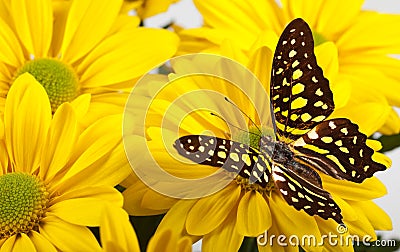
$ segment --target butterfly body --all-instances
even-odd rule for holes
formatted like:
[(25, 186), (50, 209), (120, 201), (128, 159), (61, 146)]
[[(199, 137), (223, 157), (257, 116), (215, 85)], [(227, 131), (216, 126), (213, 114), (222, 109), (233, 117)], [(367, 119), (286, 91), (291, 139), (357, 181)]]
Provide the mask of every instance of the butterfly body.
[(358, 130), (358, 126), (347, 119), (343, 118), (328, 119), (334, 109), (333, 95), (329, 86), (329, 82), (323, 75), (322, 69), (318, 66), (314, 52), (314, 45), (311, 31), (306, 22), (301, 19), (295, 19), (286, 27), (278, 41), (272, 64), (270, 95), (275, 119), (276, 133), (276, 139), (270, 136), (259, 136), (259, 146), (251, 146), (231, 140), (205, 135), (187, 135), (176, 140), (174, 146), (180, 155), (185, 157), (198, 164), (207, 165), (221, 168), (241, 179), (245, 179), (251, 189), (269, 193), (273, 190), (278, 191), (288, 204), (299, 210), (303, 210), (311, 216), (316, 215), (324, 219), (332, 219), (341, 224), (343, 219), (340, 208), (335, 202), (329, 192), (323, 189), (320, 172), (339, 180), (345, 180), (360, 183), (366, 179), (373, 176), (375, 172), (387, 169), (384, 165), (377, 162), (372, 158), (375, 151), (366, 144), (367, 137)]

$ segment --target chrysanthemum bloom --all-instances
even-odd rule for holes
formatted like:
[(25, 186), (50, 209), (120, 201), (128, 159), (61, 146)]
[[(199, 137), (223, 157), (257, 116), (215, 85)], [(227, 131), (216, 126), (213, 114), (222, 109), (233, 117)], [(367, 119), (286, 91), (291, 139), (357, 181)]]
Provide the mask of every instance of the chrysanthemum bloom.
[[(125, 198), (124, 207), (130, 215), (150, 215), (167, 213), (156, 231), (155, 238), (171, 229), (178, 237), (187, 236), (194, 241), (203, 237), (203, 251), (237, 251), (245, 236), (254, 238), (267, 231), (268, 237), (281, 235), (301, 237), (313, 236), (319, 245), (309, 244), (302, 245), (306, 251), (353, 251), (352, 244), (336, 246), (327, 242), (321, 243), (323, 236), (329, 234), (338, 235), (336, 222), (331, 219), (325, 220), (317, 216), (311, 216), (302, 211), (297, 211), (284, 200), (275, 187), (263, 188), (249, 185), (240, 175), (228, 181), (221, 190), (213, 190), (214, 184), (208, 183), (203, 186), (195, 180), (216, 174), (223, 169), (190, 163), (173, 152), (173, 143), (179, 136), (204, 134), (247, 143), (247, 139), (243, 138), (243, 130), (253, 132), (250, 136), (250, 145), (256, 149), (258, 141), (253, 136), (257, 132), (254, 123), (262, 130), (267, 130), (265, 123), (270, 120), (268, 99), (262, 99), (264, 93), (269, 89), (268, 84), (257, 86), (247, 77), (241, 86), (242, 90), (219, 79), (214, 81), (212, 76), (192, 76), (180, 79), (181, 72), (186, 73), (197, 69), (184, 60), (174, 66), (174, 71), (178, 77), (169, 84), (163, 87), (162, 77), (149, 83), (147, 96), (143, 90), (142, 104), (148, 97), (152, 97), (146, 116), (145, 140), (139, 135), (126, 136), (125, 142), (129, 158), (140, 178), (132, 177), (126, 182), (132, 184), (123, 193)], [(331, 194), (334, 200), (339, 206), (349, 233), (361, 237), (368, 235), (376, 240), (375, 229), (391, 229), (391, 219), (372, 200), (385, 194), (386, 190), (383, 184), (375, 177), (367, 179), (361, 184), (334, 179), (320, 173), (323, 188)], [(268, 48), (263, 47), (253, 52), (248, 68), (259, 77), (269, 76), (269, 71), (263, 73), (266, 63)], [(380, 113), (371, 113), (374, 120), (361, 122), (360, 129), (368, 134), (374, 132), (379, 126)], [(153, 170), (152, 157), (156, 162), (154, 166), (159, 166), (166, 172), (181, 179), (174, 182), (160, 180), (159, 174), (145, 173)], [(259, 246), (260, 251), (298, 251), (296, 246), (280, 247), (276, 240), (271, 245), (267, 242), (265, 246)], [(381, 153), (374, 153), (374, 160), (388, 167), (391, 161)], [(379, 142), (367, 140), (367, 144), (376, 150), (380, 149)], [(205, 60), (204, 68), (215, 69), (213, 60)], [(238, 112), (234, 106), (224, 100), (225, 95), (244, 112)], [(225, 72), (235, 73), (239, 76), (244, 73), (228, 67)], [(205, 193), (199, 198), (193, 196), (198, 191), (200, 196), (202, 189)], [(336, 97), (335, 103), (340, 104), (343, 97)], [(210, 112), (221, 115), (224, 120), (210, 114)], [(136, 108), (132, 115), (146, 108)], [(233, 132), (230, 126), (242, 128)], [(215, 91), (220, 97), (214, 95), (206, 90)], [(147, 148), (151, 153), (151, 158), (146, 155)], [(143, 149), (142, 141), (147, 141)], [(248, 95), (244, 95), (244, 89)]]
[[(347, 89), (352, 90), (349, 108), (362, 103), (368, 104), (377, 102), (383, 105), (400, 106), (400, 97), (396, 94), (400, 93), (399, 77), (400, 61), (391, 55), (400, 53), (400, 31), (396, 26), (400, 21), (400, 15), (384, 14), (368, 11), (362, 11), (361, 8), (364, 1), (360, 0), (350, 2), (342, 0), (341, 1), (311, 0), (307, 1), (281, 0), (280, 4), (273, 0), (235, 2), (227, 0), (220, 1), (204, 0), (193, 1), (204, 18), (204, 27), (180, 31), (181, 40), (180, 54), (204, 51), (221, 53), (220, 45), (227, 41), (239, 49), (235, 59), (240, 60), (248, 57), (251, 48), (260, 38), (270, 42), (270, 48), (274, 48), (278, 37), (287, 23), (300, 16), (309, 24), (313, 31), (316, 44), (332, 43), (338, 57), (339, 78), (350, 80)], [(385, 134), (399, 133), (400, 128), (400, 119), (393, 109), (386, 117), (386, 124), (378, 129)]]
[(165, 60), (175, 52), (178, 40), (176, 35), (164, 30), (144, 28), (138, 28), (139, 18), (118, 14), (122, 5), (122, 0), (112, 1), (103, 0), (77, 1), (54, 1), (48, 0), (26, 1), (10, 1), (9, 6), (2, 8), (0, 12), (0, 44), (2, 49), (0, 53), (0, 111), (4, 110), (4, 101), (13, 82), (18, 76), (26, 72), (31, 73), (43, 86), (48, 94), (53, 112), (64, 102), (71, 101), (79, 95), (84, 94), (91, 94), (91, 107), (85, 121), (92, 121), (103, 115), (121, 113), (128, 93), (134, 84), (134, 80), (147, 72), (149, 68)]
[(19, 76), (10, 88), (5, 102), (4, 115), (0, 121), (0, 249), (5, 251), (97, 251), (101, 249), (96, 239), (87, 226), (99, 226), (101, 222), (101, 213), (106, 203), (118, 207), (122, 207), (123, 201), (122, 195), (113, 187), (126, 177), (130, 171), (125, 158), (118, 125), (122, 120), (121, 116), (113, 115), (100, 119), (82, 131), (73, 107), (68, 103), (63, 104), (52, 114), (51, 105), (45, 90), (30, 74), (26, 73)]
[(128, 12), (131, 10), (135, 10), (140, 18), (145, 19), (150, 17), (167, 11), (170, 5), (174, 3), (180, 1), (178, 0), (124, 0), (124, 3), (121, 11), (124, 12)]

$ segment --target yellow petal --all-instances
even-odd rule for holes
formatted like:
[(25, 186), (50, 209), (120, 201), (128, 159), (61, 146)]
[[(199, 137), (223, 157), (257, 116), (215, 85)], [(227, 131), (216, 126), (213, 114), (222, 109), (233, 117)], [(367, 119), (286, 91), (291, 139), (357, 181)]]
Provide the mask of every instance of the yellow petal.
[(30, 54), (32, 54), (36, 58), (46, 57), (49, 50), (52, 38), (53, 23), (52, 2), (51, 0), (26, 0), (11, 1), (11, 13), (10, 15), (14, 17), (15, 28), (18, 34), (20, 39)]
[(192, 251), (192, 242), (190, 238), (185, 236), (181, 238), (180, 238), (178, 234), (172, 231), (174, 229), (166, 229), (161, 231), (157, 231), (156, 233), (150, 240), (146, 251), (149, 252), (162, 252), (177, 251), (188, 252)]
[[(320, 230), (321, 234), (326, 235), (327, 239), (324, 239), (323, 248), (324, 246), (324, 251), (334, 252), (338, 251), (343, 252), (352, 252), (354, 251), (353, 244), (351, 240), (352, 239), (347, 238), (349, 234), (348, 232), (343, 234), (342, 234), (337, 231), (338, 229), (338, 224), (334, 221), (330, 219), (331, 220), (324, 220), (318, 217), (315, 217), (316, 221)], [(329, 235), (333, 238), (331, 242), (329, 240)], [(342, 243), (340, 242), (343, 241)]]
[(254, 51), (250, 59), (248, 67), (251, 72), (257, 77), (264, 86), (264, 89), (269, 91), (270, 89), (270, 76), (272, 64), (273, 53), (269, 47), (263, 46)]
[(144, 194), (141, 202), (141, 206), (145, 208), (157, 210), (167, 210), (171, 208), (178, 200), (179, 199), (168, 197), (162, 194), (149, 189)]
[(400, 131), (400, 118), (398, 113), (393, 109), (390, 112), (389, 116), (388, 116), (386, 121), (382, 127), (378, 130), (383, 134), (386, 135), (398, 134)]
[[(14, 243), (11, 250), (8, 251), (20, 251), (34, 252), (38, 251), (36, 250), (34, 245), (31, 240), (25, 233), (20, 233), (22, 234), (19, 234)], [(10, 241), (12, 241), (12, 239), (8, 239), (6, 243), (1, 247), (1, 250), (7, 251), (7, 248), (5, 247), (9, 246), (7, 243)]]
[[(121, 115), (117, 115), (113, 116), (107, 116), (94, 123), (81, 134), (76, 145), (70, 160), (72, 164), (69, 168), (68, 172), (63, 176), (60, 182), (65, 190), (70, 189), (88, 184), (95, 185), (103, 185), (112, 183), (116, 183), (111, 185), (113, 186), (123, 180), (130, 172), (129, 168), (125, 166), (124, 169), (118, 169), (121, 167), (107, 167), (103, 166), (112, 155), (116, 155), (123, 160), (126, 160), (125, 156), (120, 148), (122, 148), (121, 137), (121, 130), (116, 126), (120, 125), (122, 120)], [(119, 181), (112, 180), (116, 178), (121, 180)]]
[(40, 171), (41, 177), (45, 180), (51, 180), (55, 174), (61, 170), (66, 165), (75, 146), (78, 135), (78, 125), (74, 111), (71, 105), (64, 103), (57, 110), (50, 125), (49, 132), (45, 143), (46, 151), (43, 151), (41, 160)]
[(0, 23), (0, 46), (2, 49), (0, 53), (0, 58), (1, 62), (3, 62), (14, 67), (18, 68), (21, 66), (24, 59), (24, 56), (22, 50), (23, 49), (19, 46), (19, 42), (13, 32), (7, 24), (1, 18)]
[(334, 81), (338, 74), (339, 69), (338, 52), (337, 48), (333, 42), (327, 42), (320, 45), (315, 48), (315, 53), (317, 60), (318, 64), (323, 70), (324, 75), (327, 79), (331, 81), (331, 82)]
[(244, 236), (237, 232), (236, 225), (237, 211), (232, 210), (229, 214), (225, 221), (218, 227), (213, 231), (211, 233), (207, 234), (203, 237), (202, 246), (203, 251), (238, 251), (242, 243)]
[[(133, 79), (146, 73), (159, 64), (162, 63), (175, 53), (178, 43), (178, 39), (176, 35), (166, 30), (159, 30), (147, 28), (140, 28), (136, 29), (131, 29), (125, 32), (120, 32), (103, 40), (102, 43), (87, 55), (82, 63), (78, 67), (78, 73), (80, 73), (82, 86), (86, 88), (96, 87), (109, 85)], [(126, 41), (132, 41), (127, 44)]]
[(30, 237), (37, 251), (42, 251), (57, 252), (57, 250), (55, 246), (48, 240), (44, 238), (41, 234), (33, 230), (30, 233)]
[[(88, 104), (88, 108), (85, 112), (84, 117), (81, 118), (80, 122), (85, 128), (89, 126), (100, 119), (109, 115), (114, 115), (123, 113), (123, 111), (124, 105), (121, 106), (117, 104), (115, 104), (119, 99), (120, 101), (120, 95), (118, 94), (110, 94), (113, 98), (113, 102), (105, 100), (99, 102), (95, 101), (95, 97), (98, 95), (92, 97), (90, 104)], [(123, 99), (125, 102), (126, 100), (124, 95), (121, 100)]]
[(2, 241), (4, 242), (1, 247), (1, 250), (3, 250), (7, 252), (11, 252), (15, 250), (14, 249), (15, 243), (17, 239), (17, 235), (14, 235)]
[(52, 205), (48, 208), (50, 214), (54, 215), (70, 223), (85, 226), (98, 226), (100, 221), (100, 214), (105, 204), (113, 203), (116, 206), (122, 206), (123, 202), (122, 196), (118, 191), (111, 187), (89, 187), (65, 193), (60, 198), (56, 198), (55, 202), (51, 202)]
[(196, 6), (203, 16), (206, 24), (211, 26), (235, 31), (237, 34), (241, 34), (239, 39), (236, 34), (237, 40), (243, 40), (247, 37), (253, 37), (253, 34), (257, 34), (261, 30), (269, 30), (280, 26), (281, 22), (281, 11), (275, 1), (251, 1), (239, 4), (228, 0), (216, 1), (194, 1)]
[(339, 197), (333, 193), (331, 193), (333, 199), (337, 204), (341, 210), (341, 213), (346, 224), (347, 221), (356, 221), (358, 218), (357, 212), (354, 209), (348, 202)]
[[(362, 103), (364, 104), (355, 105), (350, 107), (346, 106), (341, 109), (335, 110), (332, 114), (332, 118), (342, 118), (340, 117), (348, 118), (354, 123), (356, 123), (359, 127), (360, 132), (364, 133), (368, 136), (374, 133), (383, 125), (387, 118), (391, 110), (390, 106), (379, 103)], [(368, 113), (368, 117), (364, 116)], [(361, 110), (364, 113), (360, 113)]]
[[(19, 76), (11, 87), (6, 101), (4, 118), (6, 141), (7, 148), (16, 166), (17, 170), (24, 172), (31, 172), (39, 167), (40, 156), (49, 127), (52, 115), (49, 101), (45, 89), (36, 81), (34, 77), (27, 73)], [(36, 115), (34, 116), (26, 116), (28, 115)]]
[[(384, 14), (373, 12), (361, 12), (352, 24), (340, 37), (337, 42), (338, 47), (349, 55), (352, 55), (354, 52), (367, 50), (369, 54), (374, 53), (379, 53), (385, 55), (399, 53), (400, 49), (399, 45), (400, 41), (400, 35), (399, 30), (395, 28), (396, 23), (400, 22), (400, 18), (398, 15), (388, 14)], [(365, 27), (369, 27), (366, 31)], [(383, 38), (391, 38), (389, 39), (381, 39)]]
[(339, 196), (341, 198), (351, 200), (359, 201), (364, 200), (368, 200), (381, 197), (387, 193), (386, 188), (382, 182), (378, 179), (374, 177), (364, 180), (363, 183), (359, 184), (353, 182), (342, 180), (337, 180), (321, 173), (321, 177), (323, 182), (324, 189)]
[[(260, 252), (298, 252), (299, 250), (298, 246), (290, 244), (288, 240), (288, 236), (280, 231), (276, 225), (276, 223), (272, 223), (272, 224), (269, 230), (260, 235), (257, 239), (258, 244), (258, 248)], [(279, 238), (280, 235), (283, 238)], [(284, 238), (286, 239), (281, 239)]]
[[(274, 192), (269, 199), (269, 203), (272, 216), (273, 222), (272, 226), (276, 226), (278, 232), (277, 235), (284, 234), (287, 238), (291, 235), (295, 235), (299, 237), (314, 235), (317, 243), (321, 242), (321, 234), (316, 223), (315, 219), (307, 214), (302, 210), (298, 211), (293, 207), (289, 206), (285, 200), (279, 195)], [(303, 248), (307, 251), (322, 251), (322, 247), (317, 247), (309, 246), (308, 247), (306, 243)]]
[(102, 212), (101, 220), (100, 225), (100, 233), (101, 243), (104, 251), (127, 251), (138, 252), (140, 251), (138, 241), (134, 230), (129, 220), (129, 216), (125, 211), (118, 207), (113, 206), (106, 204)]
[(54, 216), (48, 216), (42, 219), (42, 224), (39, 228), (39, 233), (48, 240), (52, 242), (57, 249), (61, 251), (102, 251), (96, 239), (92, 233), (87, 227), (83, 226), (79, 226), (65, 222), (58, 218)]
[(367, 218), (365, 214), (364, 213), (365, 209), (359, 209), (355, 207), (354, 209), (356, 212), (358, 217), (357, 220), (353, 221), (346, 221), (345, 223), (348, 228), (350, 234), (355, 235), (357, 235), (360, 239), (361, 241), (364, 236), (368, 235), (373, 239), (371, 240), (375, 240), (377, 239), (376, 234), (374, 228)]
[(144, 194), (149, 190), (150, 190), (147, 185), (146, 185), (140, 181), (136, 181), (123, 192), (124, 200), (124, 209), (131, 215), (137, 216), (141, 216), (156, 215), (165, 213), (168, 209), (151, 209), (142, 206), (142, 202)]
[(90, 104), (91, 100), (91, 94), (83, 94), (74, 99), (71, 103), (75, 111), (76, 117), (77, 115), (77, 120), (81, 121), (86, 116), (89, 109)]
[(364, 214), (372, 225), (376, 230), (392, 230), (393, 226), (392, 227), (392, 222), (390, 218), (386, 212), (376, 204), (374, 202), (370, 201), (360, 201), (356, 202), (349, 202), (352, 206), (358, 209), (358, 211), (363, 212)]
[(186, 224), (186, 228), (189, 234), (196, 235), (203, 235), (208, 233), (212, 231), (222, 223), (230, 212), (236, 205), (239, 198), (241, 189), (235, 183), (229, 185), (221, 191), (214, 194), (198, 200), (189, 212), (187, 217)]
[(158, 227), (155, 235), (159, 232), (164, 232), (164, 230), (173, 229), (171, 230), (179, 236), (183, 236), (187, 235), (185, 224), (186, 224), (186, 217), (191, 209), (197, 201), (198, 200), (179, 200), (167, 213), (164, 217), (160, 223)]
[(284, 0), (282, 1), (283, 10), (287, 12), (286, 14), (290, 20), (300, 16), (307, 21), (309, 25), (319, 32), (323, 33), (327, 37), (333, 38), (337, 33), (341, 32), (348, 27), (359, 13), (363, 2), (362, 0), (353, 1), (350, 3), (342, 0), (338, 1), (327, 2), (322, 0), (315, 1), (311, 0), (300, 1), (290, 0)]
[[(363, 62), (351, 62), (346, 64), (341, 75), (350, 80), (354, 90), (352, 94), (352, 99), (355, 103), (366, 102), (377, 102), (384, 105), (393, 106), (391, 105), (399, 106), (400, 103), (397, 95), (395, 95), (399, 90), (398, 80), (386, 76), (382, 69), (377, 66), (369, 65)], [(386, 124), (392, 128), (391, 132), (397, 133), (399, 129), (398, 121), (400, 120), (398, 114), (392, 110), (390, 115), (386, 120)], [(368, 55), (364, 55), (371, 61), (375, 61), (375, 57)], [(365, 56), (360, 54), (357, 58)], [(381, 83), (380, 85), (376, 85), (376, 83)]]
[(145, 19), (160, 13), (165, 12), (166, 12), (171, 4), (178, 1), (179, 0), (146, 0), (146, 2), (142, 4), (142, 8), (139, 8), (137, 11), (139, 16), (143, 19)]
[(187, 252), (191, 252), (192, 250), (192, 241), (191, 239), (187, 237), (182, 237), (184, 238), (179, 239), (177, 249), (178, 251)]
[[(71, 6), (69, 12), (65, 27), (65, 31), (61, 49), (62, 59), (71, 64), (82, 57), (98, 43), (105, 36), (112, 26), (118, 14), (123, 0), (111, 1), (101, 1), (91, 0), (89, 1), (73, 1)], [(98, 20), (101, 20), (102, 25), (98, 25)]]
[(239, 203), (237, 214), (237, 232), (244, 236), (253, 237), (257, 236), (265, 231), (269, 229), (272, 223), (272, 219), (269, 207), (265, 199), (261, 195), (259, 192), (249, 191), (242, 197)]

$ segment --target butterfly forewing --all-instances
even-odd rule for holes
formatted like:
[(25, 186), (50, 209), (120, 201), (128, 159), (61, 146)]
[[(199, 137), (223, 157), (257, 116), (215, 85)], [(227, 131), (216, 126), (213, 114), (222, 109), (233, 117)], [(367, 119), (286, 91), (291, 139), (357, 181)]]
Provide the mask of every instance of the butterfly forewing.
[(374, 150), (366, 145), (366, 141), (367, 137), (358, 130), (358, 126), (347, 119), (339, 118), (322, 122), (313, 129), (299, 139), (294, 142), (293, 146), (295, 150), (295, 159), (299, 160), (337, 179), (343, 179), (355, 182), (360, 183), (367, 178), (371, 177), (375, 172), (386, 169), (385, 166), (374, 161), (372, 157)]
[(322, 69), (318, 66), (314, 52), (314, 45), (312, 33), (307, 23), (300, 19), (295, 19), (286, 27), (281, 36), (277, 45), (273, 60), (270, 94), (276, 120), (276, 124), (278, 136), (281, 141), (290, 142), (298, 138), (307, 132), (331, 114), (334, 108), (333, 97), (332, 93), (329, 87), (329, 82), (323, 75)]
[(208, 165), (216, 167), (220, 167), (229, 172), (234, 172), (244, 178), (248, 178), (251, 183), (255, 182), (264, 187), (266, 187), (269, 180), (270, 172), (270, 158), (257, 150), (248, 146), (248, 145), (233, 141), (211, 136), (201, 135), (188, 135), (180, 138), (175, 142), (174, 146), (177, 150), (179, 154), (191, 160), (196, 163), (201, 164)]

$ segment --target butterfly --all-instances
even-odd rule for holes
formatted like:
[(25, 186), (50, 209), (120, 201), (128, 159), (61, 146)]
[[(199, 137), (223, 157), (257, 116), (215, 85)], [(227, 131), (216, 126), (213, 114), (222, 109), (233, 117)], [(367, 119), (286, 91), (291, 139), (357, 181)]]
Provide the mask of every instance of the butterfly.
[(323, 187), (318, 171), (340, 180), (346, 180), (359, 183), (372, 176), (375, 172), (387, 169), (384, 165), (377, 162), (371, 158), (375, 151), (366, 145), (367, 136), (359, 131), (358, 126), (347, 119), (343, 118), (327, 119), (332, 113), (334, 109), (333, 95), (329, 85), (329, 81), (324, 77), (322, 69), (318, 66), (314, 51), (314, 43), (311, 29), (305, 21), (299, 18), (289, 23), (280, 36), (273, 58), (271, 77), (270, 94), (275, 121), (277, 140), (270, 136), (261, 136), (258, 149), (245, 144), (227, 139), (204, 135), (188, 135), (181, 137), (175, 141), (174, 146), (180, 155), (191, 160), (195, 163), (219, 167), (229, 172), (233, 172), (264, 189), (272, 184), (288, 204), (298, 210), (303, 210), (310, 216), (316, 215), (326, 220), (330, 218), (343, 225), (341, 210), (330, 194)]

